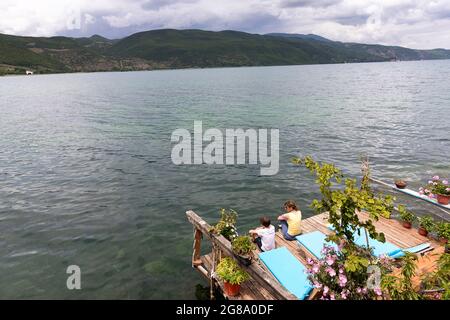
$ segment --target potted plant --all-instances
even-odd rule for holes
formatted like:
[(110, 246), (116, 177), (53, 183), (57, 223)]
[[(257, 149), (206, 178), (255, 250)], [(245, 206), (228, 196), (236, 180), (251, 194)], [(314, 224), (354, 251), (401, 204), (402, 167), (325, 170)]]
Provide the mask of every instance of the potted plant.
[(231, 209), (220, 209), (221, 217), (218, 223), (209, 230), (212, 233), (223, 236), (230, 241), (237, 237), (237, 231), (235, 226), (237, 219), (237, 212)]
[(446, 222), (441, 222), (436, 224), (436, 228), (435, 229), (439, 240), (442, 244), (446, 244), (450, 238), (450, 223)]
[(232, 242), (232, 249), (237, 258), (238, 259), (247, 266), (251, 264), (251, 252), (256, 249), (256, 247), (252, 240), (250, 236), (237, 236)]
[(394, 181), (395, 184), (397, 188), (402, 189), (406, 188), (407, 184), (407, 182), (401, 179), (398, 179)]
[(442, 179), (436, 175), (430, 180), (426, 186), (419, 189), (419, 193), (427, 195), (430, 197), (435, 197), (439, 204), (448, 205), (450, 201), (450, 188), (448, 180)]
[(430, 216), (424, 216), (419, 218), (419, 226), (418, 233), (421, 235), (426, 237), (428, 234), (430, 232), (434, 230), (435, 224), (433, 218)]
[(240, 268), (235, 260), (230, 257), (226, 257), (221, 259), (216, 269), (216, 273), (219, 278), (223, 281), (224, 285), (224, 293), (228, 296), (234, 297), (238, 295), (240, 291), (241, 284), (250, 278), (247, 272), (246, 272)]
[(403, 227), (408, 228), (406, 229), (411, 229), (412, 225), (412, 224), (417, 218), (411, 211), (407, 210), (405, 206), (403, 205), (399, 205), (398, 208), (398, 210), (400, 217), (401, 218)]

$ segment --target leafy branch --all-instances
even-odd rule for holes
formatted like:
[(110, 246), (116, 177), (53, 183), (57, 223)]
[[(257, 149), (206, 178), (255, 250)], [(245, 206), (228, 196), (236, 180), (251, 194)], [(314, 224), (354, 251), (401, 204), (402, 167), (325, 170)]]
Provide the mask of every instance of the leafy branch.
[[(366, 229), (371, 238), (384, 242), (385, 238), (383, 233), (378, 233), (373, 224), (373, 220), (377, 221), (380, 216), (388, 215), (392, 209), (393, 199), (388, 196), (375, 196), (367, 186), (357, 186), (356, 179), (345, 178), (340, 169), (329, 163), (322, 163), (316, 162), (310, 155), (303, 158), (294, 158), (293, 163), (297, 165), (303, 165), (316, 177), (315, 181), (318, 185), (323, 198), (313, 200), (311, 207), (318, 213), (329, 212), (329, 222), (333, 227), (336, 236), (330, 236), (330, 240), (337, 242), (341, 239), (345, 239), (347, 243), (354, 244), (354, 234), (362, 228)], [(357, 213), (361, 211), (365, 211), (369, 213), (370, 219), (361, 222)]]

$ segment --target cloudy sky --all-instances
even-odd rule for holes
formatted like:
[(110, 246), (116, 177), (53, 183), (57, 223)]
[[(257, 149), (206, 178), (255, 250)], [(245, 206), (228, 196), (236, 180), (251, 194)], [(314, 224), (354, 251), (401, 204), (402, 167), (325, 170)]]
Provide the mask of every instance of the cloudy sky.
[(334, 40), (407, 46), (414, 48), (434, 48), (441, 47), (450, 48), (450, 0), (0, 0), (0, 33), (40, 36), (65, 35), (72, 36), (87, 36), (98, 34), (112, 38), (119, 38), (139, 31), (164, 28), (222, 30), (229, 29), (255, 33), (283, 32), (294, 33), (315, 33)]

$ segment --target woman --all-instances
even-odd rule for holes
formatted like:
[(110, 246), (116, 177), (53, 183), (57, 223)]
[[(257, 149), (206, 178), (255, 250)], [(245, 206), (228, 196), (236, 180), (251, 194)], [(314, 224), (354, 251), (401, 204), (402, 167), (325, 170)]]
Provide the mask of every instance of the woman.
[(286, 213), (279, 216), (278, 219), (280, 221), (282, 233), (285, 239), (290, 241), (295, 240), (295, 237), (301, 234), (301, 222), (302, 216), (301, 212), (298, 208), (294, 201), (290, 200), (284, 204), (284, 209)]

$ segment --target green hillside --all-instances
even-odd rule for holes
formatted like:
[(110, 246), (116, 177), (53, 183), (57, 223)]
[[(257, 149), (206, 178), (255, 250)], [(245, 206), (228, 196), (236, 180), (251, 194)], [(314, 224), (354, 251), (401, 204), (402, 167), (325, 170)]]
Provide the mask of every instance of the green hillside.
[(274, 34), (262, 35), (233, 31), (225, 31), (217, 32), (197, 30), (182, 30), (164, 29), (137, 33), (123, 39), (111, 40), (97, 35), (87, 38), (51, 37), (21, 37), (0, 34), (0, 74), (15, 73), (24, 73), (24, 69), (30, 69), (38, 73), (106, 71), (148, 70), (166, 68), (250, 66), (257, 66), (359, 62), (369, 62), (399, 60), (450, 59), (450, 51), (442, 49), (428, 50), (416, 50), (399, 47), (337, 42), (316, 35)]
[(138, 33), (121, 40), (112, 46), (109, 52), (112, 56), (127, 57), (132, 56), (159, 62), (169, 62), (176, 67), (203, 67), (236, 66), (279, 65), (322, 63), (335, 63), (349, 61), (380, 61), (384, 60), (370, 54), (357, 54), (342, 46), (337, 46), (332, 43), (322, 43), (310, 40), (259, 35), (233, 31), (214, 32), (195, 30), (157, 30)]

